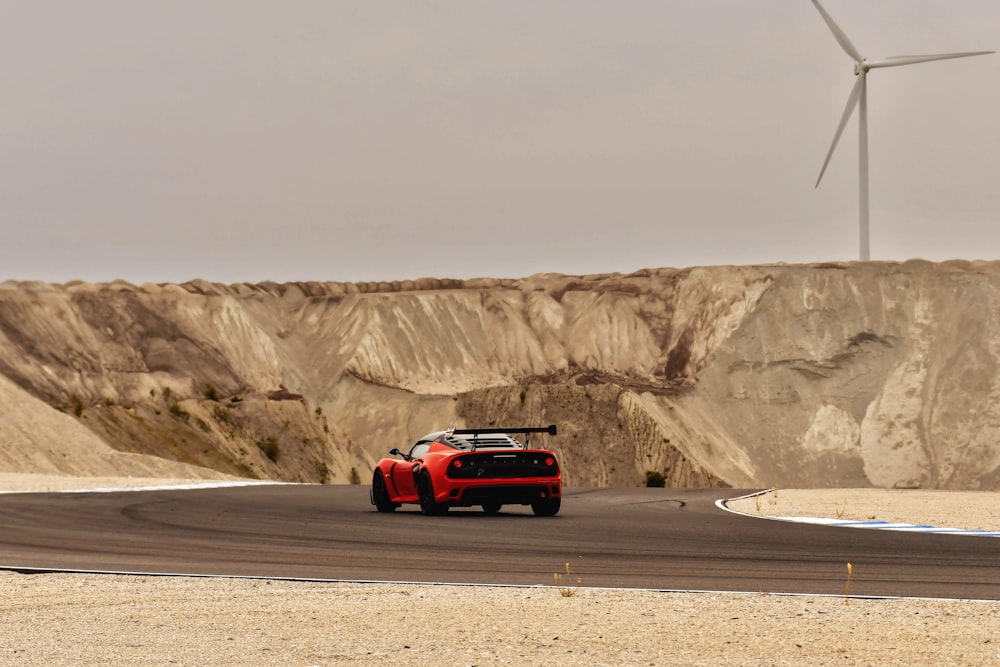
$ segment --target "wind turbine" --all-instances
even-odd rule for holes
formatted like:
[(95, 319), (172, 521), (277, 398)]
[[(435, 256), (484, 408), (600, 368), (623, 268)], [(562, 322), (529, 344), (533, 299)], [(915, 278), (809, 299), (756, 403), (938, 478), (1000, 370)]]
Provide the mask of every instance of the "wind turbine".
[(817, 0), (812, 1), (843, 50), (854, 60), (854, 72), (858, 79), (852, 89), (838, 127), (816, 183), (818, 187), (842, 133), (855, 108), (859, 106), (859, 176), (860, 198), (860, 259), (866, 262), (869, 258), (869, 218), (867, 88), (866, 80), (868, 71), (875, 68), (892, 67), (942, 60), (990, 54), (995, 51), (982, 51), (924, 55), (913, 55), (895, 56), (882, 60), (870, 61), (863, 57), (840, 28)]

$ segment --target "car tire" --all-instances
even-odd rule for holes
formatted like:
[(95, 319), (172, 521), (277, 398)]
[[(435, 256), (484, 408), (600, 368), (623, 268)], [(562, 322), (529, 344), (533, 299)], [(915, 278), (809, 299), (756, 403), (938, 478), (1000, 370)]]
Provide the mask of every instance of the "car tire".
[(434, 501), (433, 486), (429, 474), (425, 472), (421, 472), (417, 479), (417, 488), (420, 507), (422, 513), (426, 515), (439, 515), (447, 513), (448, 507), (446, 504), (438, 503)]
[(498, 513), (502, 507), (502, 504), (497, 502), (493, 502), (489, 503), (485, 503), (481, 506), (484, 513), (490, 515)]
[(533, 511), (536, 516), (555, 516), (559, 511), (561, 503), (560, 498), (549, 498), (549, 499), (534, 501), (531, 505)]
[(376, 470), (373, 477), (372, 486), (372, 501), (379, 513), (390, 513), (400, 506), (392, 502), (389, 496), (387, 488), (381, 471)]

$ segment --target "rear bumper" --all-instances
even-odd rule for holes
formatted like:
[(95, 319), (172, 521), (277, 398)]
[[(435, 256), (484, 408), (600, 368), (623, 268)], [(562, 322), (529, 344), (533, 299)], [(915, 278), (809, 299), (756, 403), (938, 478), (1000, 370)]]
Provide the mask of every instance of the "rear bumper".
[(465, 507), (490, 503), (528, 505), (532, 503), (561, 497), (561, 479), (546, 478), (544, 479), (491, 479), (465, 480), (456, 484), (456, 480), (452, 480), (451, 488), (446, 490), (441, 494), (436, 494), (438, 502), (443, 502), (456, 507)]

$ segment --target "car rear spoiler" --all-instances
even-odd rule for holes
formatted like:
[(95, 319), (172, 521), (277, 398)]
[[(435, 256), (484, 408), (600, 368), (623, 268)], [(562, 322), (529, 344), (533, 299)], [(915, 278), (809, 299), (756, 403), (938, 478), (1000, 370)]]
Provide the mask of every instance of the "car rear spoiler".
[(531, 433), (546, 433), (553, 436), (557, 434), (557, 427), (554, 423), (546, 427), (497, 428), (479, 429), (450, 429), (451, 433), (457, 434), (478, 436), (479, 435), (503, 433), (510, 434), (523, 434), (527, 436), (525, 439), (525, 447), (529, 445)]

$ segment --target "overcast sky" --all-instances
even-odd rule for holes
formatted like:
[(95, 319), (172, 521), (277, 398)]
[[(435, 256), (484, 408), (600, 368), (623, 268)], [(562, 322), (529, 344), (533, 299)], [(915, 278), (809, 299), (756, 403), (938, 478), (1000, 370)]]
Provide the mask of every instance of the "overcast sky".
[[(216, 281), (393, 280), (423, 277), (520, 277), (539, 272), (597, 273), (657, 267), (849, 260), (858, 258), (857, 123), (850, 122), (819, 189), (813, 187), (854, 79), (853, 66), (809, 0), (403, 0), (311, 1), (211, 0), (0, 0), (0, 280), (178, 282), (198, 277)], [(1000, 259), (1000, 54), (873, 71), (869, 77), (872, 259)], [(1000, 3), (995, 0), (823, 0), (825, 7), (867, 57), (1000, 48)]]

